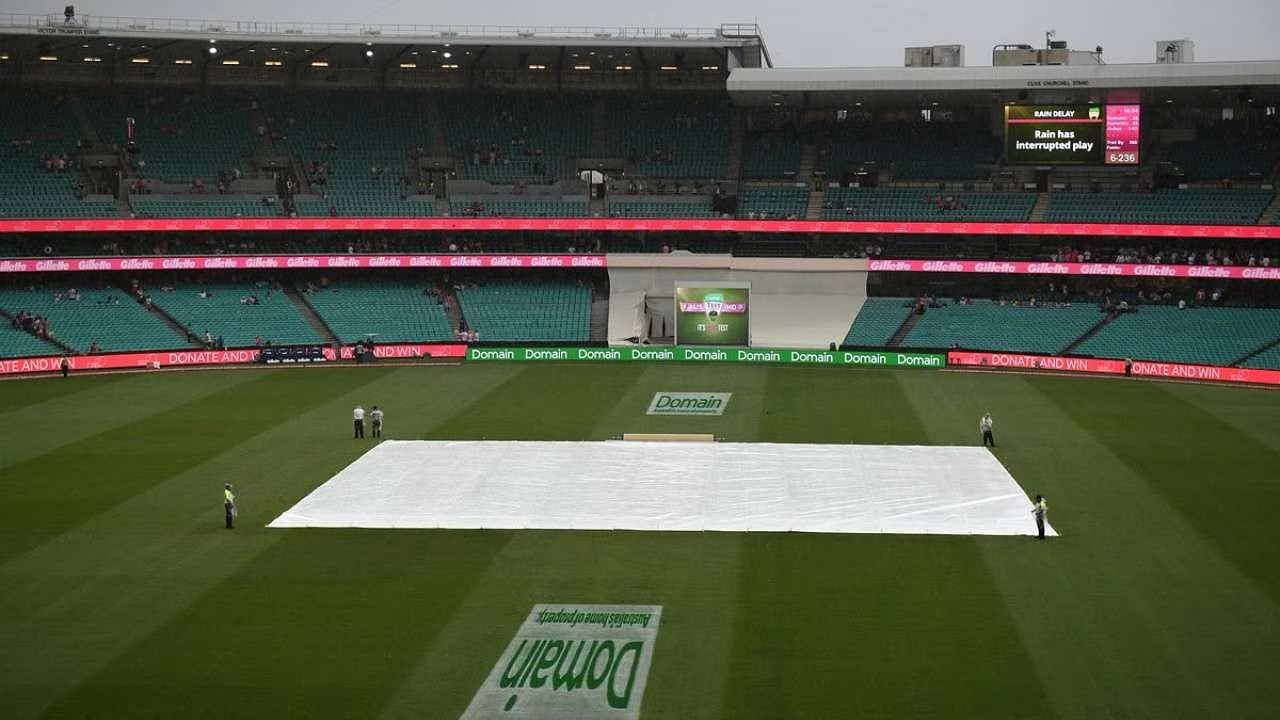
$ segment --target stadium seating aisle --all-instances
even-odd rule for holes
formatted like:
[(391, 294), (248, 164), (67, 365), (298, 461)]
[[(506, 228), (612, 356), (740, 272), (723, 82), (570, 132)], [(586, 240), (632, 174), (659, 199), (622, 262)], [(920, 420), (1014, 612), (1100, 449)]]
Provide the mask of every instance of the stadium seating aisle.
[[(185, 347), (188, 343), (159, 317), (148, 311), (124, 292), (115, 288), (80, 291), (80, 300), (56, 299), (54, 290), (0, 290), (0, 307), (13, 316), (24, 310), (47, 318), (50, 333), (61, 342), (80, 352), (88, 352), (95, 343), (101, 352)], [(48, 354), (47, 345), (37, 352)]]
[(424, 292), (422, 286), (398, 282), (331, 281), (326, 288), (306, 293), (305, 299), (339, 339), (348, 344), (363, 340), (369, 334), (376, 334), (376, 340), (381, 342), (412, 341), (443, 341), (453, 339), (448, 319), (438, 296)]
[(1280, 309), (1212, 308), (1197, 308), (1181, 310), (1175, 307), (1143, 306), (1136, 312), (1122, 314), (1077, 348), (1078, 353), (1109, 357), (1129, 357), (1145, 360), (1224, 365), (1280, 336)]
[(469, 328), (479, 332), (481, 341), (548, 341), (583, 342), (589, 339), (592, 294), (590, 287), (570, 282), (496, 282), (457, 288), (457, 296), (463, 317)]
[(879, 297), (868, 297), (854, 321), (844, 341), (845, 345), (876, 347), (885, 346), (912, 311), (910, 298)]
[(902, 342), (903, 347), (948, 348), (955, 344), (967, 349), (1028, 352), (1056, 354), (1104, 318), (1095, 304), (1079, 304), (1064, 306), (1033, 306), (1005, 304), (988, 300), (973, 300), (966, 304), (953, 304), (927, 310)]
[[(323, 342), (323, 340), (298, 312), (286, 295), (267, 286), (247, 282), (235, 283), (226, 282), (195, 285), (179, 285), (172, 290), (152, 294), (153, 302), (199, 338), (207, 330), (214, 339), (221, 337), (227, 347), (252, 346), (258, 338), (279, 345)], [(245, 302), (251, 297), (257, 297), (257, 303)]]

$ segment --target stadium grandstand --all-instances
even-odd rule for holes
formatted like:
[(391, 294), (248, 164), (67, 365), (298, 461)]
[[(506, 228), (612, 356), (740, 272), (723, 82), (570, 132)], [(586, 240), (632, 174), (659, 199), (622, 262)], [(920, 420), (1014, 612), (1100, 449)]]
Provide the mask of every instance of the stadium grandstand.
[[(1161, 42), (1151, 63), (1110, 63), (1060, 42), (996, 46), (990, 66), (966, 66), (958, 46), (906, 48), (904, 67), (777, 68), (755, 23), (696, 28), (373, 25), (79, 16), (71, 6), (54, 16), (0, 12), (0, 380), (0, 413), (14, 430), (0, 445), (0, 490), (15, 508), (0, 536), (0, 715), (18, 717), (174, 716), (559, 718), (1088, 717), (1270, 717), (1277, 705), (1280, 582), (1270, 530), (1280, 414), (1280, 61), (1194, 62), (1190, 40)], [(1015, 536), (1044, 535), (1041, 490), (1076, 504), (1034, 559)], [(574, 677), (555, 664), (591, 641), (591, 661)], [(976, 447), (991, 411), (1000, 445)]]

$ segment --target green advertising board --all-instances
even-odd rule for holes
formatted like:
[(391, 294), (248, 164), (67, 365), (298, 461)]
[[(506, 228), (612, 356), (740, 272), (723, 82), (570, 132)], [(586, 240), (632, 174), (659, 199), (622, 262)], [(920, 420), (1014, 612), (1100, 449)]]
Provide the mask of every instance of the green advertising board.
[(676, 339), (678, 343), (685, 345), (738, 346), (746, 347), (750, 345), (749, 287), (699, 286), (679, 287), (675, 287), (676, 322)]
[(678, 346), (645, 346), (641, 347), (550, 347), (468, 348), (467, 361), (498, 361), (629, 362), (633, 361), (664, 362), (720, 362), (754, 364), (781, 364), (838, 366), (945, 367), (945, 353), (931, 353), (878, 351), (841, 351), (764, 348), (709, 348)]

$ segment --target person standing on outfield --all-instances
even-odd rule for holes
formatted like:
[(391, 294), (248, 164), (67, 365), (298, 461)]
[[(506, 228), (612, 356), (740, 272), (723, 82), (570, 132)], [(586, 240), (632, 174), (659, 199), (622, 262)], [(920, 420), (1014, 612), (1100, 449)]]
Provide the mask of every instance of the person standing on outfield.
[(980, 417), (980, 430), (984, 447), (986, 446), (995, 447), (993, 435), (993, 422), (991, 414), (989, 412)]
[(361, 405), (357, 405), (353, 411), (354, 431), (353, 439), (360, 439), (364, 438), (364, 422), (365, 412)]
[(372, 423), (372, 432), (374, 438), (380, 438), (382, 435), (383, 412), (377, 405), (373, 406), (370, 414)]
[(1034, 502), (1032, 512), (1034, 516), (1038, 531), (1038, 539), (1043, 540), (1045, 537), (1045, 526), (1047, 511), (1047, 503), (1042, 495), (1037, 495)]
[(233, 529), (233, 520), (237, 513), (236, 505), (232, 485), (228, 483), (224, 487), (224, 499), (225, 529)]
[(69, 360), (65, 354), (61, 359), (59, 367), (63, 378), (67, 378), (69, 374), (70, 366)]

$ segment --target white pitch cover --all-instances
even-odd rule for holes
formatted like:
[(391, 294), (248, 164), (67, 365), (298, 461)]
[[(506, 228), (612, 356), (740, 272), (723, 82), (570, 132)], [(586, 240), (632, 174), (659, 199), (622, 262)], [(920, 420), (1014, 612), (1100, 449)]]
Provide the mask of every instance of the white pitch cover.
[(465, 441), (383, 441), (269, 524), (271, 528), (315, 527), (800, 532), (902, 534), (1030, 535), (1036, 531), (1028, 495), (992, 454), (982, 447), (741, 443)]

